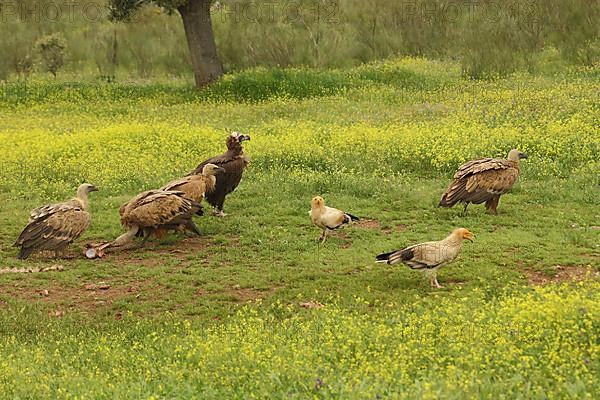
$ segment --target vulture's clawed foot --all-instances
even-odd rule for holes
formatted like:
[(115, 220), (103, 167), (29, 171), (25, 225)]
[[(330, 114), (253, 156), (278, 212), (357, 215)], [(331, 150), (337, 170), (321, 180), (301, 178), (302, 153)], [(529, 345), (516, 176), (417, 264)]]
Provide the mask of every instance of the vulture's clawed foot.
[(213, 211), (213, 215), (217, 217), (224, 217), (228, 214), (225, 213), (221, 210), (216, 209), (214, 210)]
[(443, 288), (439, 283), (437, 280), (437, 276), (432, 276), (430, 279), (431, 287), (435, 289), (439, 289)]

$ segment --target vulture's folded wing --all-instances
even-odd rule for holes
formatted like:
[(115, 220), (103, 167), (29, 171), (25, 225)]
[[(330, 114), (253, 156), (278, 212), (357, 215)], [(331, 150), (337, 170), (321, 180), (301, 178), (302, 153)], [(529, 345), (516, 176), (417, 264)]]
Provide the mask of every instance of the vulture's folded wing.
[(61, 205), (56, 205), (53, 209), (47, 208), (43, 216), (39, 216), (28, 224), (20, 235), (15, 245), (42, 250), (53, 250), (71, 242), (78, 238), (89, 226), (91, 221), (91, 217), (89, 213), (81, 208), (63, 204)]
[(185, 197), (199, 202), (203, 199), (206, 188), (206, 183), (202, 176), (190, 175), (173, 181), (160, 188), (159, 190), (164, 191), (179, 191), (184, 193)]
[(165, 225), (175, 225), (183, 223), (190, 219), (193, 214), (200, 209), (200, 205), (196, 202), (185, 198), (185, 193), (178, 191), (153, 191), (129, 206), (127, 212), (125, 212), (121, 219), (122, 224), (126, 226), (135, 225), (147, 227), (155, 227)]
[(233, 161), (237, 159), (243, 158), (243, 156), (237, 155), (228, 151), (218, 156), (216, 156), (206, 160), (198, 165), (191, 174), (197, 175), (202, 173), (202, 171), (205, 165), (210, 163), (221, 167), (225, 164), (231, 163)]
[(349, 222), (349, 219), (343, 211), (333, 208), (329, 207), (325, 207), (324, 212), (320, 216), (321, 224), (330, 229), (335, 229), (339, 227), (345, 223)]
[(408, 247), (404, 249), (389, 253), (382, 254), (377, 256), (377, 260), (382, 262), (387, 260), (387, 264), (396, 264), (401, 262), (406, 264), (413, 269), (429, 269), (437, 267), (446, 262), (450, 261), (455, 258), (457, 253), (456, 249), (451, 248), (442, 241), (437, 242), (427, 242)]
[(467, 192), (481, 192), (495, 194), (503, 194), (510, 190), (517, 179), (520, 171), (516, 168), (506, 168), (504, 169), (493, 169), (474, 174), (468, 178), (466, 185)]
[(507, 160), (499, 159), (485, 158), (467, 162), (460, 166), (452, 181), (442, 196), (439, 206), (445, 206), (452, 205), (459, 201), (471, 202), (477, 204), (488, 200), (491, 196), (505, 193), (512, 187), (518, 176), (519, 171), (514, 162)]

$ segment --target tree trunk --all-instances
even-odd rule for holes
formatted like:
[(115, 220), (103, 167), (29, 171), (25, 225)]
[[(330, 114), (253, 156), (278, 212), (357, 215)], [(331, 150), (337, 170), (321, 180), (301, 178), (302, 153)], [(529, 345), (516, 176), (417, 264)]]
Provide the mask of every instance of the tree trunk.
[(210, 10), (211, 0), (188, 0), (186, 4), (178, 8), (180, 14), (182, 19), (190, 53), (192, 65), (194, 72), (196, 86), (199, 88), (219, 79), (223, 74), (223, 69), (217, 54), (216, 44), (214, 38), (211, 20)]

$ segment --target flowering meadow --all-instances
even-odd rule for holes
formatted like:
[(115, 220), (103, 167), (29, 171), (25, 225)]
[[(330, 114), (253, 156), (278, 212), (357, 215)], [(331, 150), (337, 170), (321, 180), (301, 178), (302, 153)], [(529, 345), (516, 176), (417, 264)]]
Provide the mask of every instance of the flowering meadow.
[(53, 324), (34, 342), (10, 334), (0, 342), (0, 392), (7, 398), (362, 398), (591, 398), (600, 390), (598, 380), (600, 349), (598, 338), (600, 311), (600, 286), (596, 285), (543, 289), (486, 302), (478, 292), (473, 297), (421, 302), (391, 313), (389, 304), (377, 304), (376, 312), (365, 314), (334, 306), (299, 314), (289, 306), (276, 304), (262, 313), (253, 308), (243, 308), (226, 323), (205, 328), (186, 320), (174, 320), (171, 316), (159, 326), (133, 320), (116, 329), (95, 332), (67, 330)]
[[(571, 68), (551, 74), (518, 74), (479, 82), (463, 78), (458, 64), (406, 58), (337, 70), (259, 68), (232, 74), (208, 89), (196, 91), (184, 80), (102, 84), (89, 77), (35, 78), (0, 83), (0, 358), (0, 398), (170, 398), (282, 398), (405, 399), (521, 398), (526, 399), (597, 398), (600, 369), (600, 118), (597, 68)], [(224, 151), (224, 138), (233, 130), (252, 136), (243, 146), (251, 161), (238, 189), (226, 199), (224, 219), (207, 215), (195, 219), (203, 235), (193, 238), (175, 234), (151, 241), (142, 249), (88, 261), (81, 256), (86, 245), (113, 239), (122, 233), (117, 209), (132, 196), (190, 172), (197, 164)], [(33, 207), (68, 199), (81, 182), (95, 183), (100, 190), (90, 195), (91, 227), (68, 249), (73, 259), (55, 260), (40, 254), (18, 261), (13, 244)], [(528, 153), (517, 183), (500, 201), (497, 216), (486, 214), (483, 206), (471, 206), (468, 213), (435, 207), (458, 165), (476, 157), (504, 157), (512, 147)], [(456, 227), (466, 227), (477, 235), (474, 243), (465, 243), (458, 259), (439, 270), (438, 278), (444, 289), (431, 289), (425, 276), (406, 267), (374, 264), (376, 254), (443, 237)], [(332, 234), (324, 245), (317, 245), (318, 231), (306, 216), (313, 195), (323, 195), (327, 204), (358, 215), (362, 220)], [(49, 272), (11, 273), (18, 268), (62, 266)]]

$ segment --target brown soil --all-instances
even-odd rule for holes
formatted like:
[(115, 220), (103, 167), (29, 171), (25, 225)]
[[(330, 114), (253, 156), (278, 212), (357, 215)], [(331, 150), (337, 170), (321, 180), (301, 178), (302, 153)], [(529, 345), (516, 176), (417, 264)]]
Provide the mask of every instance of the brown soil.
[(554, 283), (577, 281), (581, 281), (598, 277), (600, 274), (597, 270), (590, 265), (558, 265), (551, 268), (553, 269), (554, 275), (548, 275), (547, 273), (540, 271), (527, 270), (524, 272), (528, 280), (531, 285), (544, 285)]
[(379, 221), (378, 221), (374, 219), (361, 219), (357, 222), (353, 223), (353, 226), (361, 228), (370, 229), (380, 229), (381, 225), (380, 225)]
[(148, 281), (134, 282), (125, 285), (119, 284), (113, 284), (109, 281), (95, 282), (86, 282), (77, 287), (66, 288), (57, 286), (46, 289), (39, 289), (15, 287), (5, 287), (6, 294), (28, 301), (33, 301), (55, 306), (56, 312), (52, 311), (51, 315), (56, 316), (60, 316), (64, 315), (65, 311), (74, 310), (85, 314), (94, 312), (111, 305), (116, 301), (127, 298), (139, 298), (144, 292), (149, 293), (154, 293), (159, 292), (164, 295), (165, 288), (160, 288), (150, 280)]
[(194, 237), (192, 238), (185, 238), (174, 243), (162, 244), (149, 241), (143, 248), (126, 250), (115, 252), (107, 252), (102, 259), (90, 260), (91, 262), (97, 261), (101, 262), (106, 261), (110, 261), (119, 264), (134, 264), (147, 267), (151, 267), (163, 264), (166, 257), (172, 256), (177, 258), (195, 254), (208, 248), (213, 244), (211, 238), (205, 237)]
[[(397, 224), (395, 228), (396, 231), (401, 232), (405, 231), (407, 227), (405, 224)], [(391, 234), (393, 231), (393, 229), (391, 228), (385, 228), (381, 231), (385, 234)]]

